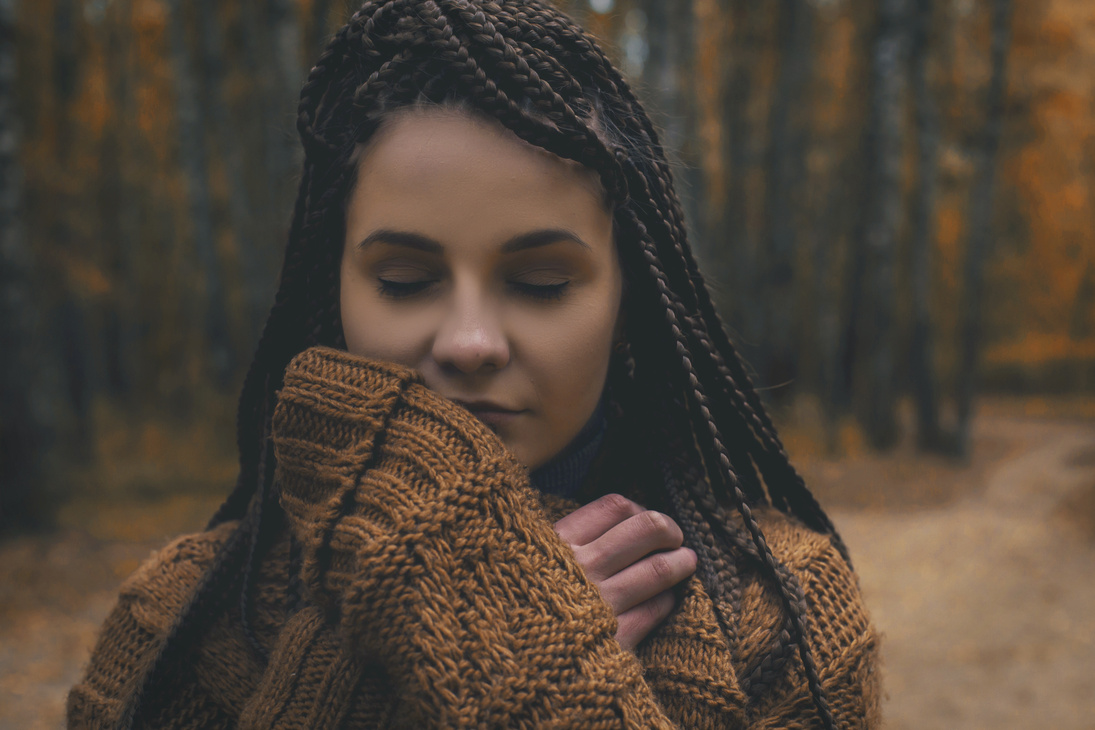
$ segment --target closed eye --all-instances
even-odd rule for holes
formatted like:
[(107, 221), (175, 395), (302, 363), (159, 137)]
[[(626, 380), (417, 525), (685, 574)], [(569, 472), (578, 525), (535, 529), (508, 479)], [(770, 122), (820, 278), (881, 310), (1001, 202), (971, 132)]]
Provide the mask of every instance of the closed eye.
[(411, 297), (423, 293), (432, 285), (437, 282), (435, 280), (401, 281), (378, 278), (377, 280), (379, 292), (383, 296), (393, 299), (401, 299)]
[(526, 282), (516, 281), (510, 281), (509, 286), (519, 295), (541, 300), (556, 300), (562, 298), (567, 288), (571, 282), (569, 281), (547, 284), (534, 284)]

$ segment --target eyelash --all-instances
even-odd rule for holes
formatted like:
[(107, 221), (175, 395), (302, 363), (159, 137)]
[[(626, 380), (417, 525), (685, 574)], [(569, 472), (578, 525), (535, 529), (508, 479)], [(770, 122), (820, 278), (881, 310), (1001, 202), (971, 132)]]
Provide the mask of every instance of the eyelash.
[(548, 301), (561, 299), (570, 283), (569, 280), (554, 284), (547, 284), (539, 285), (522, 282), (510, 282), (509, 285), (514, 291), (524, 296), (543, 301)]
[(414, 296), (423, 292), (431, 285), (436, 282), (431, 280), (407, 282), (394, 281), (378, 278), (378, 289), (382, 295), (392, 299), (402, 299)]
[[(566, 281), (555, 284), (548, 284), (540, 285), (514, 281), (507, 283), (509, 287), (519, 295), (530, 298), (543, 301), (551, 301), (561, 299), (571, 282)], [(395, 281), (378, 278), (378, 288), (382, 296), (398, 300), (412, 297), (423, 293), (437, 281), (431, 280), (408, 282)]]

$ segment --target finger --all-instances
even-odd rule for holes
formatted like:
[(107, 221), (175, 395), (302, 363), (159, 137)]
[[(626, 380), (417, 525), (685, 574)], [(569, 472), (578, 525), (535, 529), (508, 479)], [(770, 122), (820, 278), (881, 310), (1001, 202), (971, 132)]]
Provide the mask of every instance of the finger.
[(648, 510), (631, 517), (611, 528), (595, 540), (582, 547), (579, 562), (595, 582), (614, 575), (653, 552), (661, 550), (674, 550), (683, 544), (683, 534), (679, 526), (668, 516), (659, 512)]
[(659, 625), (669, 616), (676, 604), (676, 599), (671, 591), (664, 591), (618, 616), (618, 629), (615, 637), (624, 649), (631, 651)]
[(697, 561), (696, 555), (690, 548), (681, 548), (668, 552), (654, 553), (600, 583), (599, 586), (602, 596), (618, 616), (645, 602), (685, 580), (695, 572)]
[(583, 546), (597, 539), (612, 527), (627, 519), (644, 511), (643, 507), (619, 494), (608, 494), (582, 507), (555, 523), (554, 528), (563, 540), (572, 546)]

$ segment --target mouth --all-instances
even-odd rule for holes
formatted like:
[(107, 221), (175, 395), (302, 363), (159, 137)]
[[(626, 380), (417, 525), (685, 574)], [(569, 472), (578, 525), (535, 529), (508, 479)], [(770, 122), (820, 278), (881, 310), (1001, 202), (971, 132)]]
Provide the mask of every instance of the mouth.
[(520, 415), (525, 410), (511, 408), (489, 401), (469, 401), (454, 399), (457, 404), (463, 407), (488, 426), (495, 428), (506, 425)]

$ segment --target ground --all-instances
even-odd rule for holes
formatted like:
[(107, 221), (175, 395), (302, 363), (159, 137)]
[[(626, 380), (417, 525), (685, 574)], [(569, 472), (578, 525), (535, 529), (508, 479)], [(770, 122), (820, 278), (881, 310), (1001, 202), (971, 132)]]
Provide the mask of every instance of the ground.
[[(1000, 455), (972, 467), (966, 491), (944, 506), (894, 510), (834, 510), (834, 519), (849, 545), (873, 619), (882, 632), (887, 727), (897, 730), (916, 728), (1048, 728), (1076, 730), (1095, 728), (1095, 483), (1095, 422), (1065, 422), (1003, 417), (987, 420), (980, 431), (983, 450)], [(915, 488), (915, 476), (898, 481), (902, 489)], [(893, 488), (880, 472), (875, 489)], [(936, 479), (954, 478), (955, 474), (935, 474)]]
[[(884, 636), (885, 715), (888, 728), (1051, 728), (1067, 730), (1095, 727), (1095, 418), (1056, 408), (1050, 416), (1024, 405), (1000, 403), (984, 408), (975, 431), (973, 456), (967, 464), (917, 456), (907, 447), (885, 457), (860, 453), (832, 461), (789, 443), (803, 470), (848, 543), (872, 617)], [(73, 502), (62, 509), (53, 531), (0, 539), (0, 728), (54, 728), (62, 726), (65, 691), (75, 682), (121, 579), (173, 533), (198, 527), (217, 505), (215, 495), (147, 498), (141, 501)]]

